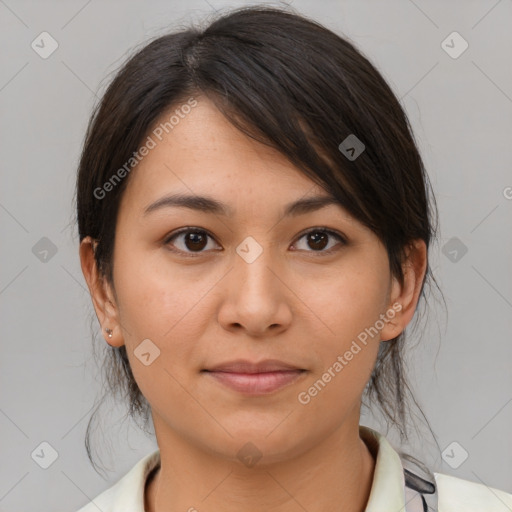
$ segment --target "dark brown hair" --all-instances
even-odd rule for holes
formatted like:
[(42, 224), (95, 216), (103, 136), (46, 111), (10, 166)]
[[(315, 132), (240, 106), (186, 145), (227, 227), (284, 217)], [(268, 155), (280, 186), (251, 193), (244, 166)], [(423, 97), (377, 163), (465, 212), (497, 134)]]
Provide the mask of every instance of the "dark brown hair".
[[(112, 259), (118, 208), (129, 174), (109, 190), (107, 199), (98, 198), (97, 192), (136, 152), (161, 116), (193, 97), (205, 96), (212, 101), (232, 124), (248, 135), (278, 150), (306, 175), (338, 199), (351, 214), (375, 233), (387, 248), (391, 274), (403, 282), (402, 265), (408, 244), (415, 239), (424, 239), (428, 249), (437, 233), (437, 210), (431, 188), (405, 112), (381, 74), (352, 43), (312, 20), (289, 10), (267, 7), (244, 7), (222, 14), (202, 28), (194, 26), (156, 38), (137, 51), (119, 70), (96, 107), (89, 123), (79, 164), (76, 191), (79, 239), (90, 236), (98, 241), (95, 257), (101, 275), (113, 285)], [(407, 424), (410, 417), (409, 400), (412, 394), (405, 372), (403, 354), (406, 338), (403, 333), (394, 339), (380, 344), (377, 362), (364, 393), (371, 401), (376, 401), (390, 425), (399, 429), (401, 439), (407, 439)], [(121, 393), (128, 400), (130, 416), (144, 418), (146, 427), (150, 416), (149, 405), (134, 379), (124, 346), (116, 348), (104, 344), (108, 353), (104, 360), (105, 376), (111, 394)], [(349, 135), (355, 135), (366, 147), (356, 159), (349, 160), (338, 147)], [(428, 264), (420, 296), (426, 301), (424, 285), (436, 282)], [(90, 429), (97, 407), (87, 426), (86, 447), (91, 463)]]

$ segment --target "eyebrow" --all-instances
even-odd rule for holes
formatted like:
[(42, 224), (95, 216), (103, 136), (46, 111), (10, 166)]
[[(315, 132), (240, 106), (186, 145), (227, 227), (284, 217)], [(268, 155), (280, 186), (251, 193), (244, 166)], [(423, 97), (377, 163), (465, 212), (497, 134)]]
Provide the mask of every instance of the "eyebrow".
[[(233, 215), (233, 209), (228, 205), (208, 196), (177, 194), (173, 194), (162, 197), (146, 207), (144, 211), (144, 217), (152, 212), (165, 208), (173, 207), (186, 208), (206, 213), (224, 216), (229, 216)], [(332, 196), (322, 195), (297, 200), (285, 206), (284, 216), (296, 216), (312, 212), (333, 204), (339, 206), (343, 206), (339, 200)]]

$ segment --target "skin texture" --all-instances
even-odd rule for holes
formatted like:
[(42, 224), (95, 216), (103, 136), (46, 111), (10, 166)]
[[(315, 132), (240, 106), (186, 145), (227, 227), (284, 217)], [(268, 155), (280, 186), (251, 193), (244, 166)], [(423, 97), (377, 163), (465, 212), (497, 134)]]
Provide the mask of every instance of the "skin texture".
[[(114, 286), (101, 279), (94, 264), (92, 239), (84, 238), (80, 248), (81, 264), (106, 341), (114, 347), (126, 345), (134, 377), (151, 406), (156, 435), (161, 454), (161, 468), (146, 488), (146, 511), (233, 511), (314, 512), (338, 510), (364, 511), (373, 478), (374, 460), (358, 432), (362, 394), (376, 360), (379, 344), (398, 335), (413, 318), (426, 266), (426, 247), (422, 240), (412, 245), (404, 267), (405, 283), (403, 287), (390, 275), (388, 257), (380, 239), (337, 204), (304, 215), (283, 218), (284, 206), (293, 201), (326, 192), (298, 171), (283, 155), (237, 131), (208, 100), (198, 97), (198, 105), (169, 132), (131, 172), (118, 215), (114, 253)], [(238, 357), (255, 361), (272, 357), (308, 370), (296, 381), (265, 396), (245, 396), (222, 385), (200, 370)], [(307, 405), (297, 399), (351, 346), (352, 341), (397, 302), (403, 307)], [(235, 213), (228, 217), (181, 208), (162, 208), (144, 216), (145, 207), (165, 195), (176, 192), (209, 195), (229, 205)], [(165, 245), (169, 233), (188, 225), (211, 232), (200, 249), (181, 234)], [(302, 231), (324, 226), (347, 237), (346, 245), (331, 235), (320, 249)], [(148, 337), (160, 349), (160, 355), (147, 367), (133, 354), (138, 345)], [(250, 264), (235, 251), (248, 235), (254, 238), (264, 251)], [(257, 464), (249, 468), (236, 455), (250, 441), (262, 455)], [(192, 257), (170, 251), (172, 244)], [(321, 255), (331, 247), (338, 247), (331, 255)], [(104, 328), (113, 329), (113, 338), (108, 338)]]

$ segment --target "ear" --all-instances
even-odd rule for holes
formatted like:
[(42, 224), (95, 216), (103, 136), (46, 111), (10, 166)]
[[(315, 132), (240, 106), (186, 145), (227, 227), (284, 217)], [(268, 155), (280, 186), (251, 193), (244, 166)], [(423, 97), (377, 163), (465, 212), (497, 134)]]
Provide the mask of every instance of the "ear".
[(381, 331), (381, 341), (387, 341), (397, 337), (402, 332), (412, 319), (418, 302), (421, 290), (421, 286), (426, 272), (428, 254), (425, 241), (420, 238), (409, 243), (405, 249), (405, 260), (402, 266), (404, 277), (404, 282), (402, 286), (394, 276), (393, 278), (390, 293), (390, 300), (386, 314), (386, 320), (384, 328)]
[[(102, 334), (109, 345), (116, 347), (122, 346), (124, 341), (120, 327), (119, 314), (114, 293), (111, 286), (107, 281), (105, 277), (99, 274), (94, 255), (98, 241), (88, 236), (83, 239), (80, 245), (79, 253), (82, 271), (88, 286), (91, 297), (99, 323), (102, 329)], [(111, 337), (108, 336), (106, 329), (112, 330)]]

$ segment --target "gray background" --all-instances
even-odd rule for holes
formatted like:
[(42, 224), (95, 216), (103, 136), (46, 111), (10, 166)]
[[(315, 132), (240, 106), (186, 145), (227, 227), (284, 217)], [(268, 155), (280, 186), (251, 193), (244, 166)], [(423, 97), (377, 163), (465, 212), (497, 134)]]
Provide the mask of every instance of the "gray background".
[[(124, 407), (103, 407), (105, 442), (96, 441), (109, 472), (104, 480), (91, 468), (84, 449), (84, 430), (100, 388), (97, 368), (92, 357), (89, 316), (93, 311), (79, 265), (72, 199), (77, 162), (89, 114), (112, 75), (135, 45), (218, 9), (244, 3), (213, 1), (46, 1), (0, 0), (0, 41), (1, 45), (0, 92), (2, 159), (2, 185), (0, 193), (1, 246), (0, 293), (1, 316), (0, 399), (0, 511), (74, 511), (115, 482), (143, 456), (157, 447), (154, 441), (129, 422), (121, 423)], [(431, 262), (448, 303), (448, 318), (435, 300), (421, 341), (408, 358), (417, 396), (438, 439), (441, 452), (425, 433), (411, 443), (411, 450), (440, 471), (512, 492), (512, 340), (512, 282), (510, 270), (512, 243), (512, 154), (511, 150), (512, 106), (512, 1), (327, 1), (295, 0), (293, 7), (349, 38), (372, 60), (396, 92), (409, 116), (439, 203), (441, 230), (439, 244), (432, 247)], [(48, 59), (41, 58), (30, 45), (45, 30), (60, 44)], [(58, 452), (58, 459), (44, 470), (30, 456), (44, 440)], [(441, 44), (455, 30), (470, 44), (458, 58), (451, 58)], [(50, 239), (57, 252), (41, 253), (42, 237)], [(362, 423), (377, 427), (379, 418), (362, 418)]]

